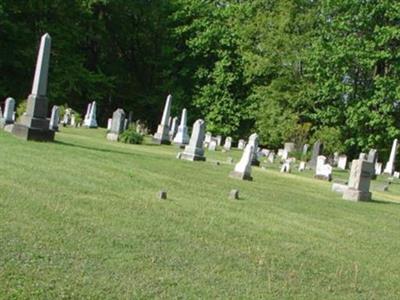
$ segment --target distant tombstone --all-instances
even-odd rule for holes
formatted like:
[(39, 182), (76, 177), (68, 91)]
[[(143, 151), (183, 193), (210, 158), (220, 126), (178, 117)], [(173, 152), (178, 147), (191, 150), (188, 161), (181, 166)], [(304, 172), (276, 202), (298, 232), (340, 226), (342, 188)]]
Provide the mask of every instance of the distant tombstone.
[(262, 149), (260, 153), (261, 153), (262, 156), (267, 157), (268, 157), (269, 153), (270, 155), (271, 150), (267, 149)]
[(257, 152), (259, 140), (258, 135), (255, 133), (253, 133), (249, 138), (248, 144), (250, 144), (253, 148), (252, 147), (253, 151), (252, 160), (252, 165), (257, 166), (261, 165), (260, 164), (259, 160), (258, 162)]
[(75, 114), (72, 114), (71, 117), (71, 126), (76, 127), (76, 118)]
[(110, 131), (111, 130), (112, 122), (112, 118), (108, 118), (107, 125), (107, 130)]
[(336, 166), (338, 165), (339, 157), (339, 152), (335, 152), (334, 155), (333, 161), (333, 165)]
[(400, 173), (396, 171), (393, 173), (393, 178), (399, 179), (400, 177)]
[(210, 151), (215, 151), (217, 147), (217, 141), (213, 139), (209, 144), (208, 149)]
[(306, 166), (306, 162), (302, 161), (301, 161), (299, 165), (298, 171), (301, 172), (305, 171)]
[(133, 111), (129, 111), (128, 118), (128, 124), (131, 125), (133, 121)]
[(284, 148), (283, 151), (281, 153), (281, 159), (283, 160), (287, 160), (288, 158), (288, 153)]
[(125, 112), (121, 109), (116, 109), (118, 110), (114, 111), (110, 130), (108, 134), (107, 135), (107, 140), (114, 141), (118, 141), (119, 136), (125, 129), (125, 123), (127, 119), (125, 119)]
[(3, 119), (3, 112), (1, 106), (0, 109), (0, 119)]
[(91, 105), (93, 104), (89, 103), (87, 107), (87, 109), (84, 119), (83, 125), (86, 126), (88, 125), (90, 113), (91, 111)]
[(222, 137), (223, 136), (219, 135), (217, 137), (216, 135), (217, 146), (220, 147), (222, 142)]
[(231, 150), (232, 140), (232, 138), (231, 137), (227, 137), (225, 140), (225, 142), (223, 148), (227, 151)]
[(319, 156), (323, 149), (323, 145), (318, 139), (318, 141), (314, 143), (313, 148), (311, 160), (310, 159), (309, 165), (311, 169), (315, 169), (316, 168), (318, 156)]
[(211, 142), (212, 137), (212, 133), (211, 132), (207, 132), (205, 136), (205, 143), (208, 144)]
[(360, 153), (359, 155), (359, 159), (363, 160), (367, 160), (367, 155), (364, 153)]
[(245, 148), (246, 144), (245, 140), (241, 139), (238, 141), (238, 148), (239, 150), (243, 150)]
[(21, 118), (19, 122), (13, 125), (12, 130), (13, 134), (26, 140), (45, 141), (53, 141), (54, 139), (55, 132), (49, 129), (49, 119), (47, 118), (48, 108), (47, 88), (48, 82), (48, 72), (50, 63), (51, 43), (51, 39), (50, 35), (46, 33), (41, 38), (39, 52), (37, 58), (34, 78), (31, 93), (28, 97), (27, 101), (26, 112)]
[(283, 155), (284, 149), (278, 149), (277, 155), (278, 157), (282, 157)]
[(124, 124), (124, 130), (128, 130), (129, 128), (129, 120), (126, 118), (125, 117)]
[(398, 141), (396, 138), (393, 142), (391, 151), (389, 159), (383, 172), (383, 173), (391, 175), (393, 174), (395, 166), (396, 152), (397, 154)]
[(157, 132), (154, 134), (153, 141), (158, 144), (170, 144), (169, 131), (169, 126), (170, 112), (171, 108), (172, 96), (168, 94), (164, 108), (163, 115), (161, 121), (162, 122), (158, 125)]
[(302, 151), (302, 155), (305, 156), (307, 154), (309, 146), (308, 144), (304, 144), (303, 147)]
[(85, 126), (89, 128), (97, 128), (98, 126), (96, 118), (96, 102), (94, 101), (91, 103), (89, 115), (87, 120)]
[(188, 134), (187, 121), (187, 111), (188, 110), (184, 109), (182, 111), (180, 123), (178, 130), (174, 138), (173, 143), (179, 145), (183, 146), (188, 144), (190, 139)]
[(375, 165), (375, 175), (381, 175), (382, 173), (382, 163), (378, 162), (376, 162)]
[(295, 149), (295, 144), (291, 142), (287, 143), (285, 143), (284, 146), (284, 150), (288, 153), (293, 152)]
[(338, 159), (338, 162), (337, 167), (342, 170), (345, 170), (347, 165), (347, 156), (345, 155), (340, 155)]
[(343, 195), (343, 199), (347, 200), (356, 201), (369, 201), (371, 198), (371, 194), (369, 191), (371, 178), (374, 171), (374, 167), (372, 162), (368, 162), (367, 160), (362, 160), (353, 160), (348, 184), (348, 188), (344, 191)]
[(181, 159), (192, 161), (205, 161), (203, 145), (205, 134), (205, 123), (201, 118), (194, 123), (190, 140), (189, 145), (186, 146), (184, 152), (183, 151), (181, 155), (180, 158)]
[(13, 116), (15, 107), (15, 100), (12, 98), (10, 97), (6, 99), (5, 103), (4, 116), (2, 120), (2, 125), (13, 124), (14, 122)]
[(270, 163), (274, 163), (275, 156), (274, 152), (270, 152), (267, 159)]
[(231, 172), (229, 176), (233, 178), (235, 178), (243, 180), (247, 180), (251, 181), (253, 179), (251, 175), (252, 155), (253, 157), (254, 151), (253, 146), (249, 143), (245, 148), (243, 152), (241, 160), (236, 165), (234, 169), (235, 170)]
[(368, 154), (367, 161), (373, 163), (374, 169), (373, 176), (372, 174), (372, 179), (376, 179), (377, 175), (375, 169), (376, 164), (378, 160), (378, 153), (376, 149), (370, 149), (369, 153)]
[(285, 173), (291, 173), (291, 160), (286, 160), (283, 164), (281, 168), (280, 172)]
[(59, 130), (59, 126), (58, 126), (60, 118), (60, 110), (58, 106), (53, 106), (52, 108), (50, 121), (49, 125), (49, 129), (54, 131), (58, 131)]
[(178, 117), (174, 117), (172, 120), (172, 125), (170, 129), (169, 135), (170, 137), (170, 139), (172, 142), (176, 134), (178, 127)]
[(328, 164), (326, 163), (326, 159), (327, 160), (325, 156), (318, 156), (317, 161), (315, 174), (314, 178), (318, 179), (331, 181), (332, 177), (332, 167)]
[(15, 123), (16, 119), (16, 112), (14, 111), (13, 114), (12, 119)]

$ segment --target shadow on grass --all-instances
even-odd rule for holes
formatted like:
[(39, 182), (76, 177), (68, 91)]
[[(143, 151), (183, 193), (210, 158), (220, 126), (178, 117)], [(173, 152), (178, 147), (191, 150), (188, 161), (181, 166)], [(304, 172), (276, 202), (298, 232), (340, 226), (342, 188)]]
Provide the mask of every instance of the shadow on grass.
[(383, 204), (387, 205), (400, 205), (400, 203), (390, 201), (386, 201), (380, 200), (372, 199), (369, 201), (366, 202), (369, 203)]
[(73, 147), (88, 150), (101, 152), (106, 153), (112, 153), (126, 155), (133, 156), (131, 155), (139, 156), (143, 156), (145, 155), (130, 152), (126, 152), (115, 150), (100, 148), (93, 147), (89, 146), (78, 145), (76, 144), (59, 141), (55, 141), (54, 143), (70, 147)]

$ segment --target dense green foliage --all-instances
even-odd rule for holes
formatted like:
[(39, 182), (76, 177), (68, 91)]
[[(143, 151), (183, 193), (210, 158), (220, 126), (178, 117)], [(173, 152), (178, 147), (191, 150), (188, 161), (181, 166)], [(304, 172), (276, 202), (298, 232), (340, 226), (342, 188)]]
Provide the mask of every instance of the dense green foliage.
[(316, 139), (315, 135), (332, 127), (338, 134), (325, 136), (328, 144), (340, 143), (341, 150), (353, 154), (375, 147), (385, 154), (390, 148), (391, 140), (400, 134), (400, 27), (400, 5), (398, 1), (384, 0), (361, 1), (259, 0), (244, 1), (230, 0), (158, 0), (144, 1), (122, 0), (82, 0), (64, 1), (58, 0), (28, 1), (0, 0), (0, 7), (0, 80), (0, 94), (4, 100), (8, 95), (23, 100), (29, 93), (39, 37), (46, 31), (54, 37), (49, 90), (50, 103), (68, 105), (84, 114), (88, 100), (96, 100), (99, 108), (100, 123), (104, 123), (114, 109), (120, 107), (134, 112), (135, 119), (146, 121), (153, 129), (159, 121), (166, 95), (173, 93), (173, 114), (178, 115), (183, 106), (189, 109), (189, 123), (202, 116), (207, 121), (207, 129), (215, 134), (230, 135), (235, 138), (248, 136), (253, 131), (259, 132), (263, 143), (271, 147), (279, 147), (285, 141), (292, 140), (299, 144)]
[(136, 130), (132, 128), (130, 128), (121, 133), (119, 137), (119, 141), (124, 143), (131, 144), (141, 144), (143, 141), (144, 137), (140, 133), (136, 132)]

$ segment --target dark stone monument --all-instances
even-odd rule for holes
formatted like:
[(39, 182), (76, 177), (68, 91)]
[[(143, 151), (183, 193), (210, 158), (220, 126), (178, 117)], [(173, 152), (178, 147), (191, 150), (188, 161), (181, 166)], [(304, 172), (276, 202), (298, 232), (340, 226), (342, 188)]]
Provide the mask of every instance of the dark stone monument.
[(27, 140), (46, 141), (53, 141), (55, 132), (49, 129), (49, 119), (47, 119), (48, 105), (47, 91), (48, 73), (50, 58), (51, 42), (51, 38), (49, 34), (42, 35), (40, 48), (37, 60), (36, 69), (31, 93), (28, 98), (26, 115), (25, 113), (21, 118), (20, 123), (14, 124), (11, 132), (17, 136)]

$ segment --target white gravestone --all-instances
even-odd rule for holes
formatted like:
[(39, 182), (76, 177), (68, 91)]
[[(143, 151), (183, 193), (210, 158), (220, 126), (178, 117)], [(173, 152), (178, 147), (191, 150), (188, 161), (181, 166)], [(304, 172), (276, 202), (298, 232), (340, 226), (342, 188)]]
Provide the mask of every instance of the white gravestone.
[(315, 176), (313, 176), (317, 179), (326, 180), (330, 181), (332, 178), (332, 167), (328, 164), (326, 163), (326, 159), (327, 160), (325, 156), (318, 156), (317, 159), (316, 169)]
[(114, 111), (110, 130), (108, 134), (107, 135), (107, 140), (112, 141), (118, 141), (119, 136), (125, 129), (126, 122), (125, 113), (123, 109), (116, 109), (118, 110)]
[(223, 147), (226, 151), (230, 151), (231, 149), (232, 142), (232, 138), (231, 137), (227, 137), (225, 140), (224, 146)]
[(253, 157), (254, 150), (252, 145), (248, 144), (245, 148), (243, 152), (241, 160), (236, 165), (233, 172), (231, 172), (229, 176), (233, 178), (237, 178), (243, 180), (247, 180), (251, 181), (253, 179), (251, 175), (252, 155)]
[(347, 165), (347, 156), (345, 155), (340, 155), (338, 159), (337, 167), (342, 170), (345, 170)]
[(245, 140), (241, 139), (238, 141), (238, 148), (239, 150), (243, 150), (245, 148), (246, 144)]
[(182, 112), (180, 124), (178, 128), (178, 130), (174, 138), (173, 143), (175, 144), (182, 145), (186, 145), (188, 144), (190, 139), (188, 134), (187, 121), (187, 110), (183, 108)]
[(50, 121), (49, 125), (49, 129), (54, 131), (58, 131), (59, 128), (58, 123), (59, 125), (60, 115), (60, 110), (58, 106), (53, 106), (52, 108)]
[(398, 141), (396, 138), (393, 142), (391, 151), (389, 161), (388, 161), (384, 170), (383, 173), (387, 174), (392, 175), (395, 169), (395, 162), (397, 150), (398, 145)]
[(158, 144), (170, 144), (169, 133), (169, 124), (170, 112), (171, 108), (172, 96), (168, 94), (164, 108), (163, 114), (162, 116), (161, 123), (158, 125), (157, 132), (154, 134), (153, 141)]

